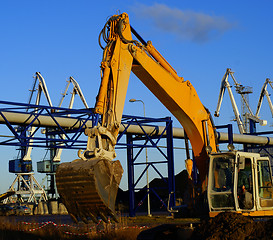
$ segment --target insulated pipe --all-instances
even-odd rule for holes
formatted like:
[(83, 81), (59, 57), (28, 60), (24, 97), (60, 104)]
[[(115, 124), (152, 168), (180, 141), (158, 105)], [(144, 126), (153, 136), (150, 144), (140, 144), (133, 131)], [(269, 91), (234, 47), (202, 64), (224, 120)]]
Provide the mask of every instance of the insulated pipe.
[[(246, 143), (251, 144), (268, 145), (272, 146), (273, 144), (273, 138), (267, 137), (257, 136), (251, 135), (239, 134), (233, 133), (233, 143), (243, 144)], [(156, 135), (161, 135), (162, 133), (165, 129), (165, 127), (161, 126), (142, 126), (142, 127), (145, 131), (147, 134)], [(142, 130), (139, 126), (135, 125), (131, 125), (127, 130), (128, 133), (139, 134), (143, 134)], [(184, 138), (184, 129), (182, 128), (173, 128), (173, 137), (176, 138)], [(217, 132), (217, 137), (219, 142), (227, 142), (228, 140), (228, 133), (222, 132)], [(124, 125), (123, 124), (120, 128), (121, 133), (124, 130), (126, 126)]]
[[(29, 125), (34, 118), (34, 114), (26, 113), (22, 113), (6, 112), (2, 111), (0, 117), (0, 124), (6, 124), (5, 119), (2, 117), (4, 116), (10, 124), (23, 125)], [(144, 135), (142, 128), (143, 128), (146, 133), (152, 135), (166, 135), (164, 126), (144, 126), (143, 125), (141, 129), (139, 125), (131, 125), (127, 128), (127, 124), (121, 124), (120, 128), (120, 132), (123, 132), (126, 128), (126, 132), (134, 134)], [(248, 135), (238, 134), (233, 134), (233, 143), (243, 144), (245, 143), (250, 144), (269, 145), (273, 145), (273, 138), (268, 137)], [(55, 117), (55, 119), (61, 127), (70, 129), (77, 128), (81, 127), (81, 122), (77, 118), (65, 117)], [(33, 122), (33, 126), (46, 127), (58, 127), (55, 121), (49, 116), (41, 115)], [(173, 128), (173, 138), (184, 138), (184, 128)], [(228, 141), (228, 133), (217, 132), (218, 142), (224, 142)], [(92, 127), (92, 121), (90, 120), (86, 122), (86, 127)]]
[[(233, 143), (242, 144), (250, 144), (269, 145), (273, 145), (273, 138), (267, 137), (250, 135), (238, 134), (233, 134)], [(147, 134), (156, 135), (161, 135), (162, 133), (165, 129), (165, 127), (161, 126), (142, 126), (142, 127), (145, 131)], [(126, 132), (128, 133), (139, 134), (143, 134), (142, 130), (139, 126), (135, 125), (130, 125)], [(173, 137), (176, 138), (184, 138), (184, 129), (182, 128), (173, 128)], [(221, 132), (217, 132), (217, 137), (219, 142), (227, 142), (228, 140), (228, 133)], [(120, 128), (121, 133), (124, 130), (126, 126), (122, 125)]]
[[(239, 134), (233, 134), (233, 141), (234, 143), (243, 144), (253, 144), (264, 145), (268, 145), (272, 146), (273, 144), (273, 138), (269, 137), (258, 136)], [(219, 141), (220, 142), (224, 142), (228, 141), (228, 133), (218, 132), (217, 133)]]
[[(5, 124), (5, 117), (10, 124), (23, 125), (29, 125), (34, 119), (33, 126), (42, 127), (58, 127), (58, 126), (54, 120), (49, 116), (45, 115), (39, 115), (37, 119), (35, 121), (35, 114), (26, 113), (22, 113), (8, 112), (2, 111), (0, 117), (0, 124)], [(80, 127), (82, 123), (76, 118), (66, 117), (54, 117), (54, 118), (62, 128), (78, 128)], [(92, 127), (92, 122), (91, 120), (86, 123), (87, 128), (88, 127)]]

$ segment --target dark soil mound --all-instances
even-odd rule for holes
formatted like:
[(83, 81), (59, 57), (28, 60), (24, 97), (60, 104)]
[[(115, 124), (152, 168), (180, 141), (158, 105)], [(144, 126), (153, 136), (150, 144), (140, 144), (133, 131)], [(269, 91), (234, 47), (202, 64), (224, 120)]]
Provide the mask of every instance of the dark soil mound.
[(194, 239), (207, 239), (205, 240), (212, 239), (230, 240), (259, 239), (273, 239), (273, 220), (265, 221), (254, 221), (251, 217), (246, 217), (241, 214), (229, 212), (225, 213), (221, 213), (214, 218), (207, 220), (202, 221), (202, 223), (195, 229), (194, 234)]

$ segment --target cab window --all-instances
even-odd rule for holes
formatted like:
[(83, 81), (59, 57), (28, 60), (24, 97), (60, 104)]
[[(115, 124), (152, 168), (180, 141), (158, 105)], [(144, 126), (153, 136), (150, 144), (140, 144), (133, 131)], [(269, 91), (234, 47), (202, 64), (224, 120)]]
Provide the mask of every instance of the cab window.
[(234, 175), (234, 160), (233, 158), (229, 156), (224, 156), (226, 157), (218, 157), (213, 159), (213, 177), (211, 178), (210, 193), (210, 198), (211, 206), (214, 210), (221, 209), (234, 209), (233, 183)]
[(261, 207), (272, 207), (273, 205), (273, 195), (272, 182), (271, 173), (269, 165), (269, 161), (265, 160), (260, 160), (257, 162), (258, 172), (258, 189), (260, 199), (260, 203)]
[(251, 209), (254, 207), (253, 198), (253, 180), (251, 159), (250, 158), (240, 157), (242, 158), (238, 160), (243, 164), (239, 164), (238, 171), (237, 193), (238, 202), (240, 210), (241, 209)]

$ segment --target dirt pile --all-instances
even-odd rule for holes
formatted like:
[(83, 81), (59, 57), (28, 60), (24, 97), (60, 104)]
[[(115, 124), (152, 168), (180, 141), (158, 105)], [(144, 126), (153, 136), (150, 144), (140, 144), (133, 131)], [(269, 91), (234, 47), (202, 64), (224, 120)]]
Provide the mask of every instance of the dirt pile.
[(241, 214), (229, 212), (219, 214), (219, 215), (214, 218), (207, 220), (203, 220), (201, 224), (195, 228), (192, 240), (193, 239), (203, 239), (208, 240), (212, 239), (231, 240), (239, 240), (262, 239), (266, 240), (269, 239), (273, 239), (273, 220), (261, 221), (254, 221), (251, 217), (246, 217)]
[(250, 217), (246, 217), (241, 214), (229, 212), (221, 213), (214, 218), (203, 220), (199, 223), (193, 223), (193, 227), (189, 227), (189, 223), (185, 224), (173, 223), (160, 225), (143, 231), (138, 235), (137, 240), (256, 240), (260, 239), (265, 240), (273, 239), (273, 219), (265, 221), (259, 220), (261, 221), (254, 220)]

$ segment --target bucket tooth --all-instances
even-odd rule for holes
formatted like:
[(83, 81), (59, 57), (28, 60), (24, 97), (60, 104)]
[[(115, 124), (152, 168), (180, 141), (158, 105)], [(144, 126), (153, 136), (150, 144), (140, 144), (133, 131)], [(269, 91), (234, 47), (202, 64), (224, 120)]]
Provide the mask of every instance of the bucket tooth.
[(91, 220), (97, 224), (99, 223), (98, 219), (90, 212), (87, 214), (90, 216)]
[(108, 222), (108, 220), (106, 216), (101, 212), (100, 215), (101, 219), (106, 223)]
[(86, 217), (82, 215), (80, 217), (82, 221), (86, 224), (88, 224), (88, 221)]
[(100, 159), (86, 160), (78, 159), (72, 162), (63, 163), (58, 166), (56, 173), (56, 183), (59, 194), (63, 202), (74, 221), (80, 219), (88, 222), (88, 218), (93, 220), (100, 218), (107, 222), (107, 216), (112, 216), (114, 221), (118, 221), (115, 212), (115, 202), (117, 193), (123, 170), (119, 161), (112, 161), (105, 159)]
[(111, 214), (111, 218), (116, 222), (120, 222), (119, 221), (116, 214)]
[(75, 215), (70, 213), (69, 214), (70, 216), (75, 223), (78, 223), (78, 221)]

